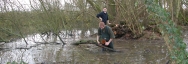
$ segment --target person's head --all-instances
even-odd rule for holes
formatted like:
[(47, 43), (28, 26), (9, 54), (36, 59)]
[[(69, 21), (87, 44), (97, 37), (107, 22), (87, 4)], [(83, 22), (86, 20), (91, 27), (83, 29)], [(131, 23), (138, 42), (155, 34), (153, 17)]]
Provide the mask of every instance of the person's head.
[(102, 29), (104, 29), (105, 25), (104, 22), (99, 22), (99, 27)]
[(107, 12), (107, 8), (105, 6), (103, 9), (104, 12)]

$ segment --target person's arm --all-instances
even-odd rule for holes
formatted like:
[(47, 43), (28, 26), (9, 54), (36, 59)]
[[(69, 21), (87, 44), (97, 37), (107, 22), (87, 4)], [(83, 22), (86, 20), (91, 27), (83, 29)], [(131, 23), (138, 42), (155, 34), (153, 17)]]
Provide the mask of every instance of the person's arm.
[(102, 13), (100, 13), (96, 15), (97, 18), (101, 17)]
[(98, 13), (96, 17), (99, 18), (102, 22), (102, 17), (101, 19), (102, 13), (99, 13), (99, 15)]
[(107, 19), (109, 22), (108, 13), (107, 15)]
[(109, 41), (105, 43), (105, 45), (109, 45), (110, 43), (113, 39), (111, 37)]
[(105, 43), (105, 45), (109, 45), (110, 43), (111, 41), (112, 43), (113, 38), (115, 38), (114, 34), (111, 28), (109, 27), (108, 26), (108, 31), (110, 36), (110, 40), (109, 41)]
[(100, 44), (100, 43), (99, 39), (101, 34), (100, 31), (101, 33), (100, 28), (98, 28), (97, 40), (97, 43)]
[(100, 36), (97, 35), (97, 43), (100, 44), (99, 39)]
[(106, 21), (107, 19), (107, 24), (112, 24), (109, 22), (108, 15), (107, 13), (107, 17)]
[(107, 22), (109, 24), (111, 24), (108, 19)]
[(107, 15), (107, 24), (111, 24), (109, 21), (108, 14)]

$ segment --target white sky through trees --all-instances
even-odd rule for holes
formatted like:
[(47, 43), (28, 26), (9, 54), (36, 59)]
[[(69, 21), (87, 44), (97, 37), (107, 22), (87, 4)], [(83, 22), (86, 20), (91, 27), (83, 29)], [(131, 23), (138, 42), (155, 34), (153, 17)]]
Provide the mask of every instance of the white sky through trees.
[[(40, 9), (39, 5), (39, 3), (40, 5), (39, 0), (0, 0), (0, 12), (2, 12), (6, 10), (7, 11), (15, 10), (22, 11), (30, 11), (34, 9), (32, 8), (39, 9)], [(61, 3), (61, 7), (60, 5), (61, 9), (64, 9), (64, 6), (65, 2), (70, 3), (72, 3), (70, 1), (72, 0), (41, 0), (44, 1), (59, 1)], [(184, 9), (188, 7), (184, 5), (183, 5), (182, 6)], [(169, 7), (164, 7), (164, 6), (162, 7), (167, 8)], [(31, 5), (30, 3), (31, 1)]]
[[(0, 0), (0, 11), (6, 10), (4, 9), (7, 8), (5, 9), (10, 11), (12, 9), (21, 11), (22, 10), (28, 11), (32, 10), (31, 6), (32, 4), (32, 6), (37, 8), (39, 6), (36, 4), (39, 4), (39, 0)], [(59, 0), (62, 6), (62, 9), (65, 3), (66, 2), (70, 2), (70, 0)], [(50, 0), (46, 0), (49, 1), (50, 1)], [(31, 1), (31, 5), (30, 3)], [(54, 0), (51, 0), (52, 1)]]

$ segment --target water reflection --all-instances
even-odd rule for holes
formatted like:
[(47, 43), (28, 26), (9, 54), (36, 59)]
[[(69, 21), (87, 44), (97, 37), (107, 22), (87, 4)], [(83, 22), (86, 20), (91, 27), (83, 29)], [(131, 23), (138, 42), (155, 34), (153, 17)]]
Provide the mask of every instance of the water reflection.
[[(64, 34), (60, 35), (67, 44), (63, 46), (62, 47), (62, 43), (58, 44), (53, 44), (54, 38), (53, 36), (48, 37), (46, 36), (42, 36), (42, 39), (40, 34), (30, 35), (26, 38), (26, 39), (29, 44), (30, 45), (26, 45), (23, 39), (19, 39), (16, 41), (2, 45), (0, 47), (4, 48), (8, 48), (5, 50), (1, 50), (0, 53), (0, 63), (3, 64), (14, 61), (19, 62), (23, 61), (30, 64), (42, 64), (40, 63), (49, 64), (97, 64), (165, 64), (168, 60), (169, 58), (167, 49), (163, 41), (154, 40), (150, 41), (130, 40), (117, 40), (119, 39), (114, 40), (114, 45), (117, 50), (119, 50), (123, 51), (122, 53), (116, 52), (104, 52), (100, 50), (102, 49), (98, 47), (93, 44), (87, 44), (76, 46), (70, 45), (71, 43), (80, 39), (81, 37), (80, 35), (82, 31), (78, 30), (74, 30), (76, 31), (71, 32), (76, 35), (73, 37), (66, 35), (62, 35)], [(43, 38), (44, 39), (48, 39), (46, 41), (53, 43), (51, 44), (45, 44), (35, 43), (38, 42), (44, 42)], [(87, 35), (92, 34), (97, 32), (84, 31), (84, 35)], [(56, 42), (61, 42), (58, 38)], [(67, 31), (61, 31), (64, 33)], [(86, 36), (84, 37), (88, 37), (90, 36)]]

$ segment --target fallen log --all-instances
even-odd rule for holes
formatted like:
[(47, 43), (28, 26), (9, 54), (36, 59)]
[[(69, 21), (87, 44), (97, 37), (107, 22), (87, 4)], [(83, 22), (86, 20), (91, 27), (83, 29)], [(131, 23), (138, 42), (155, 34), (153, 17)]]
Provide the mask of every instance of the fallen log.
[(36, 42), (34, 43), (41, 44), (60, 44), (62, 43), (56, 42)]
[(103, 48), (112, 52), (123, 52), (118, 50), (117, 50), (101, 45), (103, 44), (98, 44), (97, 41), (93, 40), (82, 40), (78, 41), (74, 43), (71, 44), (73, 45), (86, 44), (93, 44), (99, 47)]
[(76, 45), (83, 44), (97, 44), (97, 42), (93, 40), (80, 40), (74, 43), (72, 43), (72, 45)]

